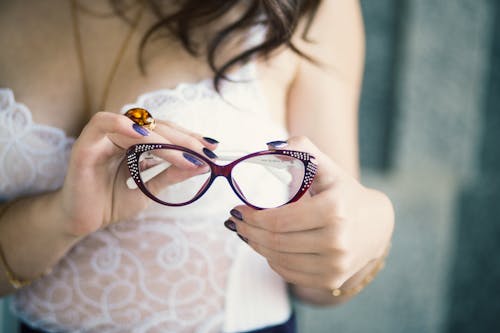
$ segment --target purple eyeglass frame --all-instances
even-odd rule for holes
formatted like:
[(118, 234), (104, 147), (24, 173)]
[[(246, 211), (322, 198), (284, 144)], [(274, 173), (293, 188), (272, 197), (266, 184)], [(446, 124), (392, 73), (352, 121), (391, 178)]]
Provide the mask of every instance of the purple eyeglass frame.
[[(256, 209), (265, 209), (254, 205), (247, 201), (239, 192), (233, 183), (231, 175), (234, 166), (246, 159), (263, 155), (280, 155), (293, 157), (301, 161), (304, 165), (304, 176), (299, 191), (287, 202), (284, 205), (295, 202), (301, 198), (309, 188), (313, 181), (317, 171), (317, 166), (313, 161), (315, 157), (306, 152), (290, 150), (269, 150), (252, 153), (239, 158), (226, 165), (219, 165), (215, 163), (208, 158), (196, 152), (184, 147), (170, 144), (155, 143), (153, 144), (138, 144), (130, 146), (126, 152), (128, 169), (132, 178), (140, 190), (147, 196), (154, 201), (163, 205), (176, 207), (187, 205), (201, 198), (210, 187), (215, 179), (220, 176), (225, 177), (233, 191), (241, 201), (247, 205)], [(204, 186), (191, 200), (181, 203), (168, 203), (161, 200), (149, 192), (141, 179), (139, 171), (139, 158), (141, 154), (155, 149), (176, 149), (194, 156), (207, 164), (211, 170), (211, 174), (209, 179)]]

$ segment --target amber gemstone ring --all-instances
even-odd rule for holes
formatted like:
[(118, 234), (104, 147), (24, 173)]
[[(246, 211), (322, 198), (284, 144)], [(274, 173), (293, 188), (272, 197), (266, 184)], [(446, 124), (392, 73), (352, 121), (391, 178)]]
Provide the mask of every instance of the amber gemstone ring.
[(155, 120), (149, 112), (145, 109), (136, 107), (137, 108), (132, 108), (127, 111), (124, 115), (130, 119), (135, 123), (151, 131), (155, 128), (156, 124)]

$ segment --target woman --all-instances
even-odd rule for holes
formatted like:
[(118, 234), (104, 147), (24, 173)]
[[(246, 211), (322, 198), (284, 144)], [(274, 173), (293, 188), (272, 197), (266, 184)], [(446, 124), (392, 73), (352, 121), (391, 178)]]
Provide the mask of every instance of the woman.
[[(385, 195), (358, 182), (357, 111), (363, 65), (364, 44), (359, 3), (348, 1), (133, 1), (62, 0), (44, 1), (2, 1), (0, 13), (0, 87), (0, 126), (4, 135), (0, 141), (2, 178), (0, 192), (5, 201), (0, 219), (0, 242), (4, 275), (0, 273), (0, 294), (14, 293), (13, 309), (24, 322), (38, 331), (133, 332), (289, 332), (294, 330), (286, 285), (291, 294), (307, 302), (332, 305), (350, 298), (369, 282), (381, 267), (393, 230), (393, 208)], [(130, 175), (123, 160), (126, 148), (140, 143), (169, 143), (197, 152), (186, 159), (194, 169), (202, 156), (217, 162), (223, 149), (251, 152), (266, 149), (311, 152), (319, 169), (308, 194), (295, 203), (263, 210), (242, 204), (226, 184), (214, 184), (200, 200), (180, 208), (154, 204), (142, 191), (126, 187)], [(135, 105), (150, 110), (157, 127), (140, 126), (121, 114)], [(138, 51), (141, 66), (136, 65)]]

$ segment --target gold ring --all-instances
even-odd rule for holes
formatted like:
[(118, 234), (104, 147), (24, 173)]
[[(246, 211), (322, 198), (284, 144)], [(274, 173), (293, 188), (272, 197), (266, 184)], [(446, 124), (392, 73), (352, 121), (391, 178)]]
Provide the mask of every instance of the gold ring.
[(133, 108), (128, 110), (124, 115), (130, 119), (135, 123), (151, 131), (155, 128), (156, 124), (155, 120), (152, 116), (146, 109), (140, 108), (136, 107), (138, 108)]

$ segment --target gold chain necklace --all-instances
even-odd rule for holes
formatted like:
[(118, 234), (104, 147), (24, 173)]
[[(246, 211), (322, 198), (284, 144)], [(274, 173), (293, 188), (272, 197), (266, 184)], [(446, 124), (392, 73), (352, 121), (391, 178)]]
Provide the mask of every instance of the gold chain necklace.
[[(112, 10), (108, 12), (101, 12), (93, 9), (82, 4), (80, 0), (76, 2), (77, 8), (78, 10), (86, 14), (101, 18), (108, 18), (112, 17), (116, 15), (116, 11)], [(133, 2), (126, 5), (122, 8), (122, 11), (127, 11), (133, 7), (134, 3)]]
[[(85, 59), (84, 58), (78, 11), (79, 5), (76, 0), (71, 0), (71, 12), (75, 45), (82, 81), (82, 87), (84, 98), (84, 105), (88, 120), (92, 116), (93, 112), (91, 110), (90, 95), (88, 79), (86, 73)], [(144, 2), (137, 13), (132, 22), (129, 30), (126, 36), (122, 42), (117, 54), (116, 55), (106, 79), (101, 99), (98, 105), (99, 110), (104, 110), (114, 78), (132, 37), (139, 23), (145, 8)]]

